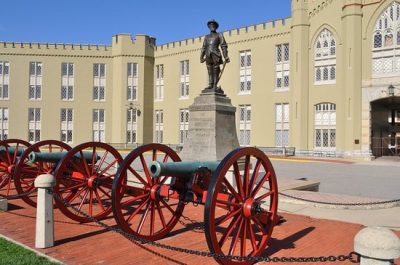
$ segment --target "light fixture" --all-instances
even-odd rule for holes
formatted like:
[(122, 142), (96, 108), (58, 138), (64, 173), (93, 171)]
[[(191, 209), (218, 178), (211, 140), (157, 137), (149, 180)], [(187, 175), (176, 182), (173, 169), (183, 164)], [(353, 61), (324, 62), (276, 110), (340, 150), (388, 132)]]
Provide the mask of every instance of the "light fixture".
[(391, 83), (388, 88), (388, 95), (390, 96), (394, 96), (394, 92), (395, 88)]

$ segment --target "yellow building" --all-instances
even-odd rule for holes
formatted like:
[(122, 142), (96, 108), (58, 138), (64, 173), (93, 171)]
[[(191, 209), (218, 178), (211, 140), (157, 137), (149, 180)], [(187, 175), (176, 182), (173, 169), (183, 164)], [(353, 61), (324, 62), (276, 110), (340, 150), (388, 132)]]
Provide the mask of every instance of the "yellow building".
[[(240, 144), (264, 147), (295, 146), (297, 154), (327, 155), (366, 158), (397, 153), (397, 137), (400, 132), (400, 0), (292, 0), (292, 17), (285, 19), (253, 25), (224, 32), (231, 62), (226, 68), (220, 84), (237, 108), (237, 127)], [(153, 142), (178, 145), (183, 143), (187, 133), (189, 118), (188, 108), (207, 84), (206, 66), (200, 63), (200, 52), (203, 36), (157, 46), (154, 38), (144, 35), (117, 34), (112, 39), (112, 44), (108, 46), (69, 44), (25, 43), (0, 42), (0, 134), (2, 138), (19, 138), (34, 142), (46, 139), (57, 139), (73, 145), (92, 140), (125, 145)]]

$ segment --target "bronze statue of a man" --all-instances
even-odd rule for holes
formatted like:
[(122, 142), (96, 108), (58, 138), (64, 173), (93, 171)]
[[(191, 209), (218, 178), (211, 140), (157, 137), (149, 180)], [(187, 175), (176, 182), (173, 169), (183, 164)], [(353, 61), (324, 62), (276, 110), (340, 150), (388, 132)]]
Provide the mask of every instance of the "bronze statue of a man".
[[(225, 64), (230, 62), (228, 55), (227, 44), (222, 33), (217, 33), (216, 29), (220, 26), (215, 20), (211, 20), (206, 24), (210, 30), (210, 34), (206, 35), (204, 39), (203, 45), (201, 50), (200, 61), (201, 63), (206, 62), (208, 72), (209, 80), (209, 85), (206, 89), (206, 91), (217, 92), (222, 92), (222, 90), (217, 87), (219, 81), (221, 70), (219, 65), (224, 63), (222, 57), (223, 56), (225, 60)], [(220, 46), (222, 50), (222, 55), (219, 48)]]

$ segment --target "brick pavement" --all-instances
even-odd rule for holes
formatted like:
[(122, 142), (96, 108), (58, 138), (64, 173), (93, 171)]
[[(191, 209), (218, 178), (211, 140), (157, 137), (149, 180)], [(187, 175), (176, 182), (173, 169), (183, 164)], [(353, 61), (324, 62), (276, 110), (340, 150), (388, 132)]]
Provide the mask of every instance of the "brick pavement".
[[(67, 264), (212, 264), (217, 264), (213, 259), (174, 252), (146, 245), (135, 244), (115, 233), (107, 231), (94, 224), (79, 224), (64, 217), (59, 211), (55, 209), (55, 247), (38, 251), (46, 254)], [(265, 255), (278, 256), (323, 256), (347, 254), (353, 250), (353, 238), (358, 231), (363, 228), (361, 225), (318, 219), (298, 215), (282, 214), (287, 221), (275, 228), (270, 243), (270, 247), (266, 250)], [(35, 220), (35, 209), (28, 206), (19, 200), (10, 201), (9, 212), (0, 212), (0, 233), (30, 247), (34, 248)], [(194, 207), (189, 204), (183, 213), (189, 220), (182, 219), (183, 223), (179, 223), (167, 238), (159, 241), (162, 243), (198, 250), (208, 251), (205, 237), (202, 229), (198, 227), (203, 218), (203, 206)], [(115, 225), (114, 219), (110, 217), (105, 221), (110, 225)], [(352, 264), (349, 262), (344, 262), (340, 264)]]

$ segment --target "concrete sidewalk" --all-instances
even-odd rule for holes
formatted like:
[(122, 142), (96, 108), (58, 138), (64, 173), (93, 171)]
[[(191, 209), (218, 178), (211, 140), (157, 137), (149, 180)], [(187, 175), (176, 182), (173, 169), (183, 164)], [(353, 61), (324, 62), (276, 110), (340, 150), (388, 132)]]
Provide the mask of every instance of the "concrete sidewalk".
[[(341, 221), (368, 226), (380, 226), (395, 230), (400, 231), (400, 202), (389, 204), (382, 204), (367, 206), (340, 206), (320, 204), (293, 199), (280, 195), (279, 198), (278, 210), (282, 213), (288, 213), (312, 217), (314, 218)], [(303, 191), (286, 191), (285, 194), (289, 194), (294, 196), (317, 201), (337, 203), (366, 203), (379, 201), (379, 199), (357, 197), (351, 196)]]

